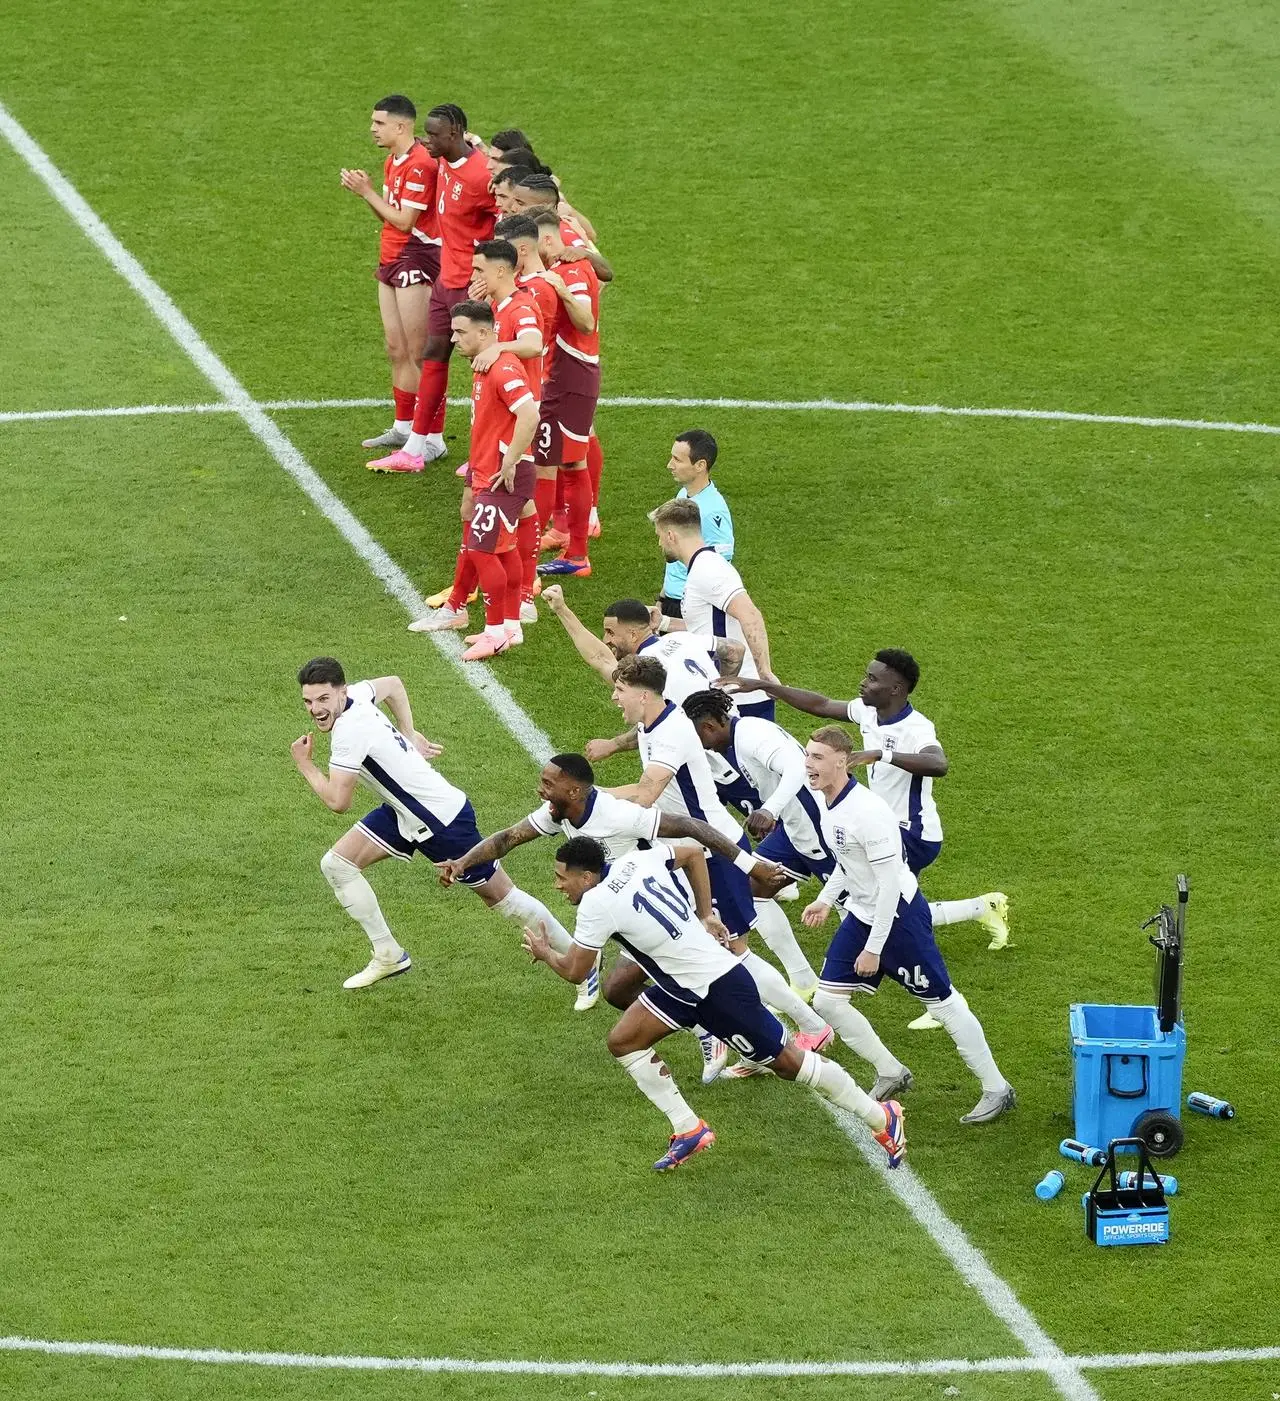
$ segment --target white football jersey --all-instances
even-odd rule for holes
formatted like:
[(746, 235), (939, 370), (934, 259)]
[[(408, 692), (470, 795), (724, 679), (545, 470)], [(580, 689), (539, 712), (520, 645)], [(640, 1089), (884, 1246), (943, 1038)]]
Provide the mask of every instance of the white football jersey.
[(878, 878), (871, 863), (893, 857), (900, 867), (900, 898), (911, 902), (918, 890), (916, 879), (904, 862), (900, 829), (892, 810), (880, 797), (851, 778), (829, 808), (820, 794), (816, 795), (820, 811), (823, 841), (837, 862), (837, 868), (820, 898), (825, 903), (831, 903), (837, 891), (843, 888), (845, 908), (858, 919), (870, 925), (874, 919)]
[(638, 747), (643, 768), (653, 764), (669, 768), (674, 775), (657, 800), (656, 809), (678, 816), (688, 816), (708, 823), (736, 844), (742, 838), (742, 830), (720, 801), (708, 759), (693, 724), (682, 710), (667, 700), (663, 710), (648, 728), (642, 723), (637, 728)]
[[(736, 568), (711, 546), (704, 546), (691, 557), (681, 607), (686, 627), (691, 633), (729, 639), (747, 646), (740, 673), (743, 681), (758, 678), (759, 673), (740, 623), (726, 611), (733, 599), (746, 590)], [(750, 705), (768, 701), (765, 693), (753, 690), (737, 693), (738, 704)]]
[(730, 720), (731, 743), (723, 755), (731, 767), (751, 784), (760, 797), (761, 807), (781, 822), (788, 837), (799, 852), (816, 860), (827, 857), (821, 838), (821, 799), (807, 785), (804, 750), (791, 734), (776, 723), (763, 718), (747, 716)]
[(592, 787), (586, 799), (584, 816), (580, 825), (557, 821), (552, 814), (549, 802), (545, 803), (527, 818), (533, 827), (544, 835), (562, 834), (567, 838), (582, 836), (594, 839), (605, 848), (607, 859), (613, 861), (634, 851), (640, 842), (649, 843), (655, 841), (661, 814), (660, 808), (647, 808)]
[(708, 933), (697, 916), (690, 891), (671, 864), (671, 849), (661, 844), (646, 851), (635, 851), (609, 864), (600, 884), (590, 889), (579, 903), (573, 941), (597, 951), (613, 936), (656, 983), (686, 1001), (706, 996), (711, 983), (734, 967), (740, 961)]
[[(869, 787), (891, 807), (900, 825), (912, 835), (926, 841), (942, 841), (943, 833), (932, 790), (933, 778), (913, 774), (886, 762), (878, 762), (870, 767)], [(880, 721), (876, 709), (856, 698), (849, 702), (848, 717), (861, 731), (864, 749), (877, 749), (883, 752), (917, 753), (926, 747), (939, 745), (933, 723), (909, 704), (886, 721)]]
[(663, 665), (667, 678), (663, 691), (663, 698), (679, 706), (691, 693), (711, 689), (713, 680), (720, 674), (714, 652), (717, 639), (687, 631), (678, 631), (661, 635), (652, 635), (639, 645), (636, 654), (655, 659)]
[(330, 768), (354, 772), (396, 811), (398, 829), (406, 839), (420, 841), (449, 827), (467, 801), (466, 794), (441, 777), (376, 704), (374, 684), (366, 680), (349, 685), (346, 708), (336, 719), (331, 732)]

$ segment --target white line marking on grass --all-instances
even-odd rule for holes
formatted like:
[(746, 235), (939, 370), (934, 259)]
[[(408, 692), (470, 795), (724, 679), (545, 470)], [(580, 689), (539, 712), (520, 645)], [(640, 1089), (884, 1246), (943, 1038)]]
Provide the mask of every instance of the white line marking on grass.
[[(196, 1349), (130, 1345), (110, 1342), (74, 1342), (16, 1337), (0, 1337), (0, 1351), (37, 1353), (46, 1355), (304, 1369), (587, 1377), (716, 1379), (766, 1377), (900, 1377), (986, 1374), (1053, 1373), (1061, 1364), (1047, 1359), (1030, 1357), (901, 1361), (759, 1362), (684, 1364), (575, 1361), (551, 1362), (542, 1360), (390, 1357)], [(1063, 1359), (1074, 1369), (1103, 1370), (1253, 1363), (1280, 1359), (1280, 1347), (1189, 1352), (1080, 1355)]]
[[(1014, 408), (928, 405), (866, 401), (804, 400), (756, 400), (752, 399), (607, 396), (600, 400), (600, 407), (668, 407), (775, 412), (795, 411), (808, 412), (877, 413), (972, 418), (1008, 419), (1159, 428), (1280, 436), (1280, 425), (1258, 423)], [(0, 412), (0, 423), (63, 419), (240, 412), (238, 402), (181, 405), (145, 405), (111, 408), (19, 411)], [(255, 407), (266, 412), (390, 408), (390, 402), (378, 397), (337, 399), (291, 399), (257, 402)], [(468, 400), (451, 398), (450, 404), (463, 405)]]
[[(236, 413), (263, 446), (329, 520), (412, 619), (429, 612), (410, 579), (341, 500), (327, 486), (302, 455), (210, 347), (164, 291), (125, 248), (4, 105), (0, 103), (0, 131), (83, 232), (138, 295), (223, 399), (223, 403), (181, 411)], [(461, 644), (452, 634), (427, 634), (443, 656), (494, 709), (523, 747), (541, 764), (555, 752), (547, 736), (515, 702), (503, 685), (483, 665), (461, 663)]]
[[(139, 296), (228, 405), (333, 525), (412, 618), (423, 615), (426, 606), (410, 580), (343, 502), (332, 491), (158, 285), (100, 219), (11, 114), (0, 103), (0, 130), (65, 210)], [(961, 1232), (919, 1181), (910, 1175), (908, 1188), (894, 1188), (898, 1197), (990, 1309), (1041, 1364), (1060, 1393), (1070, 1401), (1098, 1401), (1096, 1393)], [(432, 634), (431, 640), (490, 706), (499, 720), (540, 766), (554, 751), (548, 738), (485, 667), (460, 662), (457, 638)], [(849, 1124), (837, 1114), (838, 1121), (864, 1155), (868, 1155), (860, 1129), (851, 1132)]]

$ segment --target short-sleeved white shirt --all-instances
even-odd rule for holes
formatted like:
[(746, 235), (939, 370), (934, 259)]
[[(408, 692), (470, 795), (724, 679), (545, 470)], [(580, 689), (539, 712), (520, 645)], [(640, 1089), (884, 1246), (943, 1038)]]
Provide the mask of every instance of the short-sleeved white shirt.
[(663, 710), (649, 726), (642, 724), (637, 727), (638, 746), (643, 767), (653, 764), (669, 768), (674, 775), (657, 800), (657, 809), (676, 816), (688, 816), (708, 823), (736, 844), (742, 838), (742, 830), (720, 801), (706, 753), (688, 716), (668, 700)]
[[(739, 677), (745, 681), (758, 678), (759, 673), (740, 623), (726, 611), (735, 597), (746, 592), (739, 571), (711, 546), (704, 546), (690, 558), (681, 609), (686, 626), (691, 633), (729, 639), (747, 646)], [(756, 704), (768, 700), (764, 692), (754, 690), (737, 693), (738, 704)]]
[(346, 707), (336, 720), (331, 731), (330, 768), (358, 773), (362, 781), (394, 809), (401, 834), (408, 840), (423, 840), (444, 830), (453, 822), (467, 801), (466, 794), (441, 776), (376, 704), (374, 683), (366, 680), (349, 685)]
[(622, 799), (593, 787), (587, 795), (583, 819), (579, 825), (555, 820), (548, 802), (527, 817), (532, 826), (543, 835), (562, 834), (568, 838), (583, 836), (596, 840), (605, 848), (607, 860), (614, 861), (635, 851), (640, 842), (649, 843), (655, 841), (661, 814), (659, 808), (648, 808)]
[(645, 969), (657, 984), (687, 1001), (706, 996), (711, 983), (730, 970), (740, 961), (707, 932), (698, 918), (687, 886), (672, 868), (670, 848), (660, 844), (646, 851), (635, 851), (609, 864), (600, 883), (585, 894), (578, 907), (573, 942), (590, 949), (601, 949), (610, 937), (616, 938), (630, 956)]
[(730, 741), (725, 757), (733, 769), (747, 779), (759, 795), (762, 805), (780, 822), (796, 850), (816, 860), (826, 857), (821, 840), (820, 798), (807, 786), (803, 748), (791, 734), (776, 723), (763, 718), (747, 716), (730, 720)]
[[(871, 766), (869, 776), (870, 790), (889, 804), (900, 825), (912, 835), (926, 841), (941, 841), (944, 835), (933, 795), (933, 778), (913, 775), (887, 762), (878, 762)], [(888, 720), (880, 721), (876, 710), (856, 697), (848, 705), (848, 717), (861, 731), (864, 749), (877, 749), (883, 752), (917, 753), (926, 747), (939, 745), (934, 724), (909, 704)]]
[(895, 856), (900, 866), (900, 898), (910, 902), (918, 891), (918, 883), (903, 859), (901, 832), (894, 814), (886, 802), (851, 777), (846, 786), (828, 808), (821, 795), (817, 795), (821, 818), (823, 840), (840, 867), (833, 879), (843, 878), (845, 908), (858, 919), (868, 924), (873, 923), (879, 882), (871, 863)]
[(717, 639), (687, 631), (678, 631), (649, 637), (638, 646), (636, 654), (655, 659), (663, 665), (667, 677), (663, 692), (664, 698), (678, 706), (691, 694), (710, 688), (719, 671), (714, 652)]

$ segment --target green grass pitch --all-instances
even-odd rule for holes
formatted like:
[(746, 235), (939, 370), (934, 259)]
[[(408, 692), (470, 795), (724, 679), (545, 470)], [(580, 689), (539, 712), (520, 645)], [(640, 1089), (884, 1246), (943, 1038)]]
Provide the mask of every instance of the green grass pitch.
[[(8, 684), (0, 901), (0, 1336), (331, 1354), (652, 1362), (893, 1361), (1021, 1355), (1022, 1349), (810, 1098), (773, 1080), (700, 1089), (688, 1049), (669, 1043), (672, 1068), (721, 1138), (714, 1153), (669, 1178), (650, 1173), (665, 1126), (608, 1060), (605, 1009), (574, 1019), (567, 989), (520, 958), (513, 929), (418, 868), (380, 866), (372, 880), (416, 970), (363, 996), (340, 990), (365, 953), (316, 866), (345, 823), (313, 801), (287, 755), (305, 720), (292, 675), (302, 659), (332, 650), (355, 676), (396, 671), (488, 830), (534, 806), (535, 766), (233, 414), (0, 422), (0, 627)], [(1266, 4), (1006, 0), (711, 7), (573, 0), (547, 14), (457, 3), (397, 13), (368, 5), (88, 4), (69, 17), (31, 6), (5, 23), (0, 97), (257, 398), (315, 400), (385, 393), (374, 292), (375, 222), (336, 182), (339, 166), (377, 163), (365, 133), (370, 102), (389, 90), (464, 105), (476, 130), (523, 125), (593, 220), (618, 275), (605, 300), (605, 394), (1022, 407), (1277, 423), (1280, 173), (1270, 115), (1280, 64), (1280, 21)], [(993, 956), (971, 926), (939, 940), (1020, 1099), (1017, 1113), (977, 1133), (955, 1123), (976, 1092), (947, 1042), (905, 1031), (915, 1008), (890, 988), (869, 1014), (913, 1070), (911, 1165), (1068, 1355), (1275, 1346), (1275, 996), (1278, 452), (1273, 435), (1001, 419), (644, 406), (602, 410), (605, 535), (571, 601), (590, 622), (613, 597), (655, 591), (661, 569), (643, 513), (669, 493), (663, 466), (673, 433), (696, 423), (717, 433), (745, 581), (766, 613), (782, 678), (848, 696), (876, 647), (907, 645), (924, 666), (919, 696), (953, 759), (939, 792), (948, 844), (924, 883), (931, 899), (1006, 889), (1014, 906), (1014, 948)], [(1102, 1252), (1086, 1243), (1077, 1198), (1089, 1179), (1054, 1151), (1071, 1129), (1068, 1002), (1146, 1000), (1152, 957), (1138, 926), (1182, 869), (1191, 873), (1186, 1082), (1237, 1104), (1230, 1126), (1188, 1115), (1169, 1248)], [(0, 412), (208, 402), (214, 391), (6, 144), (0, 141)], [(23, 1397), (535, 1398), (927, 1401), (952, 1384), (971, 1401), (1039, 1401), (1060, 1394), (1041, 1375), (757, 1380), (370, 1374), (0, 1354), (0, 1392)], [(381, 410), (315, 409), (277, 414), (280, 427), (425, 593), (446, 583), (456, 538), (456, 482), (449, 471), (390, 482), (365, 473), (359, 439), (385, 424)], [(551, 619), (495, 669), (558, 746), (617, 731), (618, 715)], [(1280, 1362), (1087, 1372), (1097, 1396), (1242, 1401), (1280, 1391)], [(549, 842), (511, 860), (517, 880), (548, 896)], [(1030, 1189), (1055, 1164), (1070, 1185), (1047, 1206)]]

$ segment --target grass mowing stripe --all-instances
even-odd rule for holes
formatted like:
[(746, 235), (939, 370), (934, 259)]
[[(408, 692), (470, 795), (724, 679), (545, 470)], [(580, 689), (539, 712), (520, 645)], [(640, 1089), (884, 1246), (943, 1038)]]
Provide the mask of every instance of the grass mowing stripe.
[[(170, 299), (98, 217), (27, 132), (0, 103), (0, 130), (75, 222), (142, 299), (214, 387), (232, 404), (252, 433), (347, 540), (387, 590), (416, 618), (426, 609), (410, 580), (340, 499), (322, 481), (292, 443), (261, 408)], [(924, 1186), (912, 1175), (913, 1190), (894, 1192), (998, 1319), (1036, 1356), (1053, 1365), (1049, 1375), (1056, 1389), (1070, 1401), (1098, 1401), (1096, 1392), (976, 1250)], [(464, 675), (536, 763), (542, 764), (555, 751), (549, 740), (504, 688), (487, 673), (461, 662), (457, 639), (432, 636), (442, 654)], [(846, 1134), (865, 1155), (861, 1137), (836, 1116)]]
[[(971, 418), (987, 418), (1182, 429), (1280, 436), (1280, 425), (1180, 418), (1105, 414), (1076, 411), (828, 400), (760, 400), (756, 399), (602, 396), (599, 407), (712, 408), (743, 411), (880, 413)], [(203, 413), (241, 412), (241, 406), (235, 402), (180, 405), (144, 405), (108, 408), (0, 412), (0, 423), (81, 418)], [(293, 399), (256, 402), (256, 409), (272, 412), (390, 407), (390, 401), (372, 397), (343, 399)], [(460, 406), (470, 402), (465, 399), (449, 399), (451, 404)]]
[(1036, 1357), (951, 1358), (896, 1362), (773, 1362), (676, 1364), (573, 1362), (515, 1359), (424, 1358), (237, 1351), (222, 1349), (190, 1349), (101, 1342), (78, 1342), (0, 1336), (0, 1351), (103, 1358), (115, 1360), (145, 1360), (297, 1369), (546, 1376), (692, 1379), (836, 1377), (902, 1377), (1034, 1373), (1053, 1373), (1065, 1366), (1078, 1370), (1126, 1370), (1151, 1367), (1183, 1367), (1280, 1360), (1280, 1347), (1066, 1356), (1056, 1359)]

